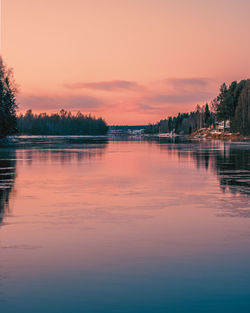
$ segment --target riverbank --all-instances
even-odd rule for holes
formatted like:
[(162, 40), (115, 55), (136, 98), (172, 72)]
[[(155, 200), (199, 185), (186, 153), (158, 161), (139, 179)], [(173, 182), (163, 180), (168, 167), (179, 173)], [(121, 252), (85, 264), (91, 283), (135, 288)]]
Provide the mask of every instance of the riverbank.
[(249, 136), (245, 136), (239, 133), (233, 133), (225, 131), (220, 131), (212, 129), (208, 129), (204, 128), (196, 131), (189, 135), (190, 138), (193, 139), (213, 139), (232, 140), (250, 140), (250, 138)]

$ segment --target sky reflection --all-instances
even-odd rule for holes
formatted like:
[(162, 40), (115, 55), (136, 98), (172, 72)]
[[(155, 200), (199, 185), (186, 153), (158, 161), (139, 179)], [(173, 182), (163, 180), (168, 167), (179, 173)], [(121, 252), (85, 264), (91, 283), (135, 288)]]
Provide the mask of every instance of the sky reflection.
[[(35, 147), (26, 149), (20, 148), (10, 154), (10, 160), (16, 159), (15, 193), (9, 202), (11, 214), (5, 217), (5, 224), (0, 230), (0, 272), (4, 279), (0, 283), (0, 296), (4, 313), (37, 312), (75, 312), (80, 311), (98, 313), (123, 312), (200, 312), (246, 312), (250, 306), (249, 269), (250, 254), (248, 249), (250, 237), (250, 221), (248, 217), (249, 197), (244, 184), (243, 192), (236, 176), (234, 185), (235, 193), (228, 187), (224, 192), (220, 187), (221, 172), (228, 163), (234, 162), (234, 167), (230, 166), (230, 171), (240, 172), (248, 170), (247, 160), (249, 151), (248, 145), (227, 144), (223, 147), (216, 144), (188, 143), (111, 142), (106, 145), (94, 143), (92, 150), (90, 144), (81, 147), (67, 146), (42, 150)], [(6, 158), (1, 151), (1, 158)]]

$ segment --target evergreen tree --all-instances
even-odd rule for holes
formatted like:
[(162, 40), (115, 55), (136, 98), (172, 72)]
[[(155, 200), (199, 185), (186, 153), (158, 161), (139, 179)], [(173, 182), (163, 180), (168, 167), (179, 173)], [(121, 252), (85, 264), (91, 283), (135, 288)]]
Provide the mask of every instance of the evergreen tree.
[(233, 100), (232, 96), (225, 83), (223, 83), (220, 88), (220, 92), (217, 98), (217, 105), (216, 110), (217, 118), (225, 122), (226, 120), (230, 118), (233, 105)]
[(16, 89), (12, 71), (5, 66), (1, 57), (0, 58), (0, 137), (4, 137), (8, 135), (12, 134), (16, 132), (16, 111), (17, 107), (16, 100)]
[(209, 127), (212, 123), (212, 121), (211, 112), (210, 112), (208, 104), (207, 103), (205, 107), (205, 111), (204, 115), (205, 113), (204, 119), (206, 128), (207, 127)]
[(250, 80), (247, 80), (240, 94), (235, 112), (235, 114), (232, 127), (233, 127), (234, 131), (238, 131), (242, 134), (246, 135), (250, 135)]

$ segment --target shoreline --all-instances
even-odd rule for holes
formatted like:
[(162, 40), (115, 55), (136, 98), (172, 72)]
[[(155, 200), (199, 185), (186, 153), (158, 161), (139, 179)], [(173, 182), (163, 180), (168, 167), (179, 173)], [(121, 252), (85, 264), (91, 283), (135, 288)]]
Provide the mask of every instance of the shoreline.
[(48, 141), (52, 144), (70, 140), (77, 143), (79, 141), (88, 143), (93, 142), (116, 141), (120, 141), (121, 139), (127, 141), (141, 140), (145, 141), (154, 139), (161, 140), (168, 140), (171, 142), (178, 142), (188, 140), (200, 141), (201, 140), (207, 141), (211, 140), (241, 142), (250, 142), (250, 136), (244, 136), (238, 133), (222, 132), (206, 129), (201, 129), (188, 135), (183, 135), (171, 133), (143, 134), (139, 136), (138, 135), (120, 136), (98, 135), (14, 135), (8, 136), (4, 138), (0, 139), (0, 147), (12, 147), (19, 146), (25, 144), (32, 144), (39, 145), (43, 146), (44, 142)]
[(207, 129), (202, 129), (198, 130), (189, 135), (189, 138), (192, 139), (208, 139), (223, 140), (242, 141), (250, 141), (250, 136), (245, 136), (239, 133), (234, 133), (222, 131), (223, 132)]

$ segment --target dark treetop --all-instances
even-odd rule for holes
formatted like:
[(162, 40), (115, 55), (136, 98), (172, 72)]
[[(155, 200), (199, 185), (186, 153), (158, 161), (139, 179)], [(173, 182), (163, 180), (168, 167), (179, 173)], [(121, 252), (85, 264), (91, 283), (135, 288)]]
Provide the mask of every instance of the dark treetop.
[(12, 134), (16, 132), (16, 107), (17, 109), (16, 100), (16, 90), (15, 83), (13, 77), (12, 70), (6, 67), (3, 62), (2, 57), (0, 57), (0, 139), (8, 135)]

